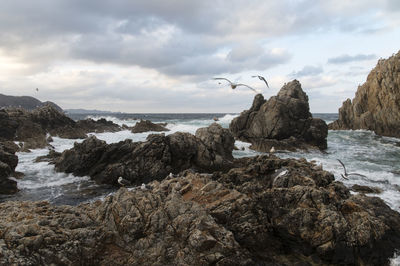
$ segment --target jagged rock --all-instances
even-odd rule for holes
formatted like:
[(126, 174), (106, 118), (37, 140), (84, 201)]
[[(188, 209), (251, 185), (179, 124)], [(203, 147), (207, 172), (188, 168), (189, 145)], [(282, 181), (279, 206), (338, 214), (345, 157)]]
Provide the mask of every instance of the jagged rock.
[(261, 94), (256, 95), (250, 110), (243, 111), (240, 116), (232, 120), (229, 128), (237, 139), (252, 143), (251, 148), (259, 151), (266, 152), (270, 150), (273, 145), (277, 149), (287, 149), (291, 150), (300, 149), (305, 149), (315, 147), (321, 149), (327, 149), (327, 139), (328, 129), (326, 124), (322, 119), (313, 118), (309, 110), (308, 98), (298, 81), (295, 80), (284, 85), (276, 96), (271, 97), (267, 102)]
[(153, 181), (144, 188), (121, 189), (104, 200), (78, 206), (52, 206), (45, 202), (6, 202), (0, 204), (0, 264), (31, 265), (43, 264), (50, 265), (202, 265), (388, 265), (389, 261), (400, 244), (400, 214), (390, 209), (382, 200), (361, 195), (352, 195), (342, 183), (333, 181), (333, 175), (304, 160), (280, 159), (274, 156), (258, 156), (260, 157), (238, 159), (230, 170), (209, 175), (185, 171), (185, 176), (170, 177), (160, 181)]
[(131, 132), (134, 133), (140, 133), (152, 131), (156, 132), (169, 131), (169, 129), (165, 128), (165, 125), (167, 124), (155, 124), (148, 120), (140, 120), (140, 121), (136, 123), (136, 125), (132, 127)]
[(376, 187), (372, 187), (360, 185), (355, 184), (355, 185), (352, 186), (351, 189), (352, 190), (356, 192), (368, 194), (369, 193), (373, 193), (378, 194), (382, 193), (382, 191), (381, 189)]
[[(162, 134), (152, 134), (147, 137), (146, 141), (133, 143), (130, 139), (112, 144), (107, 144), (93, 136), (80, 143), (75, 143), (73, 148), (63, 152), (60, 158), (56, 161), (55, 166), (57, 171), (72, 173), (79, 176), (89, 175), (95, 180), (100, 183), (105, 183), (117, 185), (117, 179), (120, 176), (134, 184), (139, 185), (154, 180), (160, 180), (166, 177), (170, 173), (176, 173), (189, 168), (195, 168), (202, 171), (209, 172), (219, 169), (229, 168), (232, 162), (233, 139), (228, 130), (220, 128), (220, 126), (212, 125), (208, 129), (199, 131), (199, 138), (188, 133), (183, 133), (179, 132), (166, 136)], [(220, 132), (223, 137), (217, 136)]]
[(369, 74), (366, 81), (363, 85), (358, 87), (354, 100), (347, 99), (339, 110), (339, 119), (328, 125), (330, 129), (336, 130), (343, 129), (365, 129), (374, 131), (377, 135), (400, 137), (400, 52), (387, 59), (380, 59), (375, 67)]
[(12, 107), (17, 108), (22, 108), (26, 110), (32, 110), (38, 107), (40, 107), (46, 105), (51, 105), (58, 110), (62, 112), (63, 110), (59, 106), (54, 103), (49, 101), (43, 102), (42, 102), (37, 99), (33, 97), (27, 96), (12, 96), (1, 94), (0, 95), (0, 108), (8, 108)]
[(0, 194), (12, 194), (17, 192), (18, 190), (17, 186), (17, 182), (8, 178), (15, 173), (15, 169), (18, 163), (18, 158), (15, 154), (19, 147), (15, 143), (11, 142), (0, 142)]
[(57, 136), (62, 138), (77, 139), (86, 138), (88, 132), (102, 132), (109, 131), (114, 132), (122, 129), (120, 126), (104, 119), (96, 121), (90, 119), (76, 122), (68, 117), (63, 113), (54, 108), (52, 105), (45, 105), (32, 111), (28, 111), (18, 108), (6, 109), (0, 110), (0, 125), (2, 129), (0, 133), (0, 139), (18, 141), (22, 143), (21, 151), (29, 151), (29, 149), (42, 148), (47, 147), (52, 140), (48, 135)]
[(114, 132), (121, 131), (122, 127), (119, 126), (119, 125), (107, 120), (103, 118), (102, 118), (98, 120), (89, 119), (81, 120), (77, 121), (77, 126), (78, 128), (82, 128), (85, 132), (94, 132), (98, 133), (109, 132)]

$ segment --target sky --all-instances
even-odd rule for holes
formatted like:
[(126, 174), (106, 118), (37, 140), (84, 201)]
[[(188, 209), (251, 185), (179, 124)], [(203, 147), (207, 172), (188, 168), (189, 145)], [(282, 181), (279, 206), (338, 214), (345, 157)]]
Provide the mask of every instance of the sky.
[[(250, 107), (255, 94), (244, 86), (233, 90), (224, 82), (219, 83), (211, 78), (222, 77), (251, 86), (268, 98), (276, 94), (285, 83), (295, 79), (299, 80), (309, 99), (311, 113), (336, 113), (344, 100), (354, 97), (358, 86), (364, 83), (368, 74), (380, 58), (387, 58), (400, 50), (400, 0), (282, 0), (278, 1), (266, 0), (229, 1), (217, 0), (137, 0), (133, 1), (113, 0), (37, 0), (33, 1), (17, 0), (0, 0), (0, 93), (11, 95), (26, 95), (35, 97), (43, 101), (53, 101), (65, 109), (81, 108), (136, 113), (224, 112), (238, 113)], [(268, 81), (270, 88), (257, 78), (252, 75), (263, 75)]]

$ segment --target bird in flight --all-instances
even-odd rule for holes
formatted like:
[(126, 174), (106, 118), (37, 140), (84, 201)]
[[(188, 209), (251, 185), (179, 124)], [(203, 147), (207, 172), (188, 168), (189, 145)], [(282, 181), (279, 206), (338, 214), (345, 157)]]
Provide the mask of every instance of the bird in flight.
[(36, 89), (37, 93), (39, 90), (37, 87)]
[(229, 82), (230, 85), (232, 89), (236, 89), (235, 88), (240, 86), (244, 86), (250, 89), (256, 93), (257, 93), (257, 91), (251, 87), (245, 84), (238, 83), (234, 83), (229, 80), (225, 78), (212, 78), (215, 80), (224, 80), (228, 82)]
[(353, 175), (361, 176), (362, 177), (366, 177), (366, 176), (361, 174), (355, 173), (347, 173), (346, 167), (345, 166), (341, 160), (337, 159), (342, 166), (344, 170), (344, 174), (341, 174), (342, 178), (348, 180), (348, 176)]
[(263, 76), (255, 75), (257, 76), (252, 76), (254, 79), (256, 77), (265, 82), (266, 86), (269, 88), (268, 82), (266, 80)]

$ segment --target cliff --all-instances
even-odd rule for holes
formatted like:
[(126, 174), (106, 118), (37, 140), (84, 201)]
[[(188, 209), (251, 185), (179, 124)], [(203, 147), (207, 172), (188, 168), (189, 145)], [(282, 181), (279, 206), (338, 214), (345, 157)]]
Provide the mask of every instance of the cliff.
[(363, 85), (358, 87), (354, 100), (347, 99), (339, 110), (339, 119), (328, 125), (330, 129), (336, 130), (343, 129), (365, 129), (374, 131), (376, 134), (385, 136), (400, 137), (400, 51), (396, 54), (387, 59), (383, 59), (379, 60), (375, 68), (369, 74), (366, 81)]
[(61, 112), (63, 111), (61, 107), (54, 103), (49, 101), (43, 102), (33, 97), (29, 96), (12, 96), (1, 94), (0, 95), (0, 108), (4, 108), (15, 107), (22, 108), (26, 110), (32, 110), (38, 107), (49, 105), (53, 106), (56, 109)]

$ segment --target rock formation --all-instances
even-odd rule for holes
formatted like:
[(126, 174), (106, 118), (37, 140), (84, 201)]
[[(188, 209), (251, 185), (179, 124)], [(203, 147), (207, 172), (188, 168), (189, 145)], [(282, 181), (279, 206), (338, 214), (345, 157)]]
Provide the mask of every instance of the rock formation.
[(129, 139), (117, 143), (107, 144), (93, 136), (80, 143), (76, 143), (72, 149), (64, 151), (55, 163), (56, 170), (80, 176), (88, 175), (98, 182), (117, 185), (117, 180), (119, 176), (137, 185), (155, 180), (161, 180), (170, 173), (177, 173), (183, 170), (190, 168), (208, 172), (229, 167), (233, 159), (232, 154), (234, 138), (229, 131), (216, 123), (206, 129), (199, 129), (195, 136), (188, 133), (179, 132), (166, 136), (162, 134), (150, 134), (145, 142), (133, 142)]
[(19, 108), (5, 109), (0, 110), (0, 126), (2, 129), (0, 132), (0, 139), (23, 142), (22, 150), (25, 150), (37, 148), (44, 148), (48, 143), (47, 136), (48, 134), (65, 138), (75, 139), (87, 137), (86, 133), (93, 132), (116, 131), (122, 129), (117, 124), (101, 119), (97, 121), (91, 120), (87, 120), (76, 122), (57, 110), (52, 105), (45, 105), (47, 106), (40, 107), (32, 111), (28, 111)]
[(152, 131), (156, 132), (169, 131), (169, 129), (165, 128), (165, 124), (155, 124), (148, 120), (140, 120), (140, 121), (136, 123), (136, 124), (131, 130), (132, 133), (140, 133)]
[(327, 149), (327, 139), (328, 129), (326, 124), (322, 119), (313, 118), (309, 110), (308, 98), (298, 81), (295, 80), (284, 85), (277, 95), (272, 97), (266, 102), (261, 94), (256, 95), (250, 110), (243, 111), (240, 116), (233, 119), (230, 125), (230, 129), (236, 138), (243, 141), (252, 143), (251, 148), (259, 151), (266, 152), (273, 146), (277, 149), (286, 149), (290, 150), (299, 149), (306, 149), (312, 147), (323, 149)]
[(400, 137), (400, 51), (386, 60), (383, 59), (379, 60), (375, 68), (369, 74), (366, 81), (363, 85), (358, 87), (354, 100), (347, 99), (339, 110), (339, 119), (329, 125), (329, 129), (365, 129), (374, 131), (377, 134), (387, 136)]
[(12, 142), (0, 142), (0, 194), (12, 194), (17, 192), (18, 190), (17, 186), (17, 182), (8, 178), (13, 174), (18, 163), (18, 158), (15, 154), (19, 147)]
[(236, 160), (233, 169), (208, 175), (185, 171), (180, 176), (151, 182), (148, 188), (122, 189), (104, 200), (78, 206), (52, 206), (45, 202), (6, 202), (0, 204), (0, 265), (14, 265), (160, 265), (388, 265), (388, 260), (400, 245), (400, 214), (390, 209), (382, 200), (362, 195), (351, 195), (348, 189), (340, 182), (333, 182), (333, 175), (304, 160), (280, 159), (274, 156), (261, 156)]

